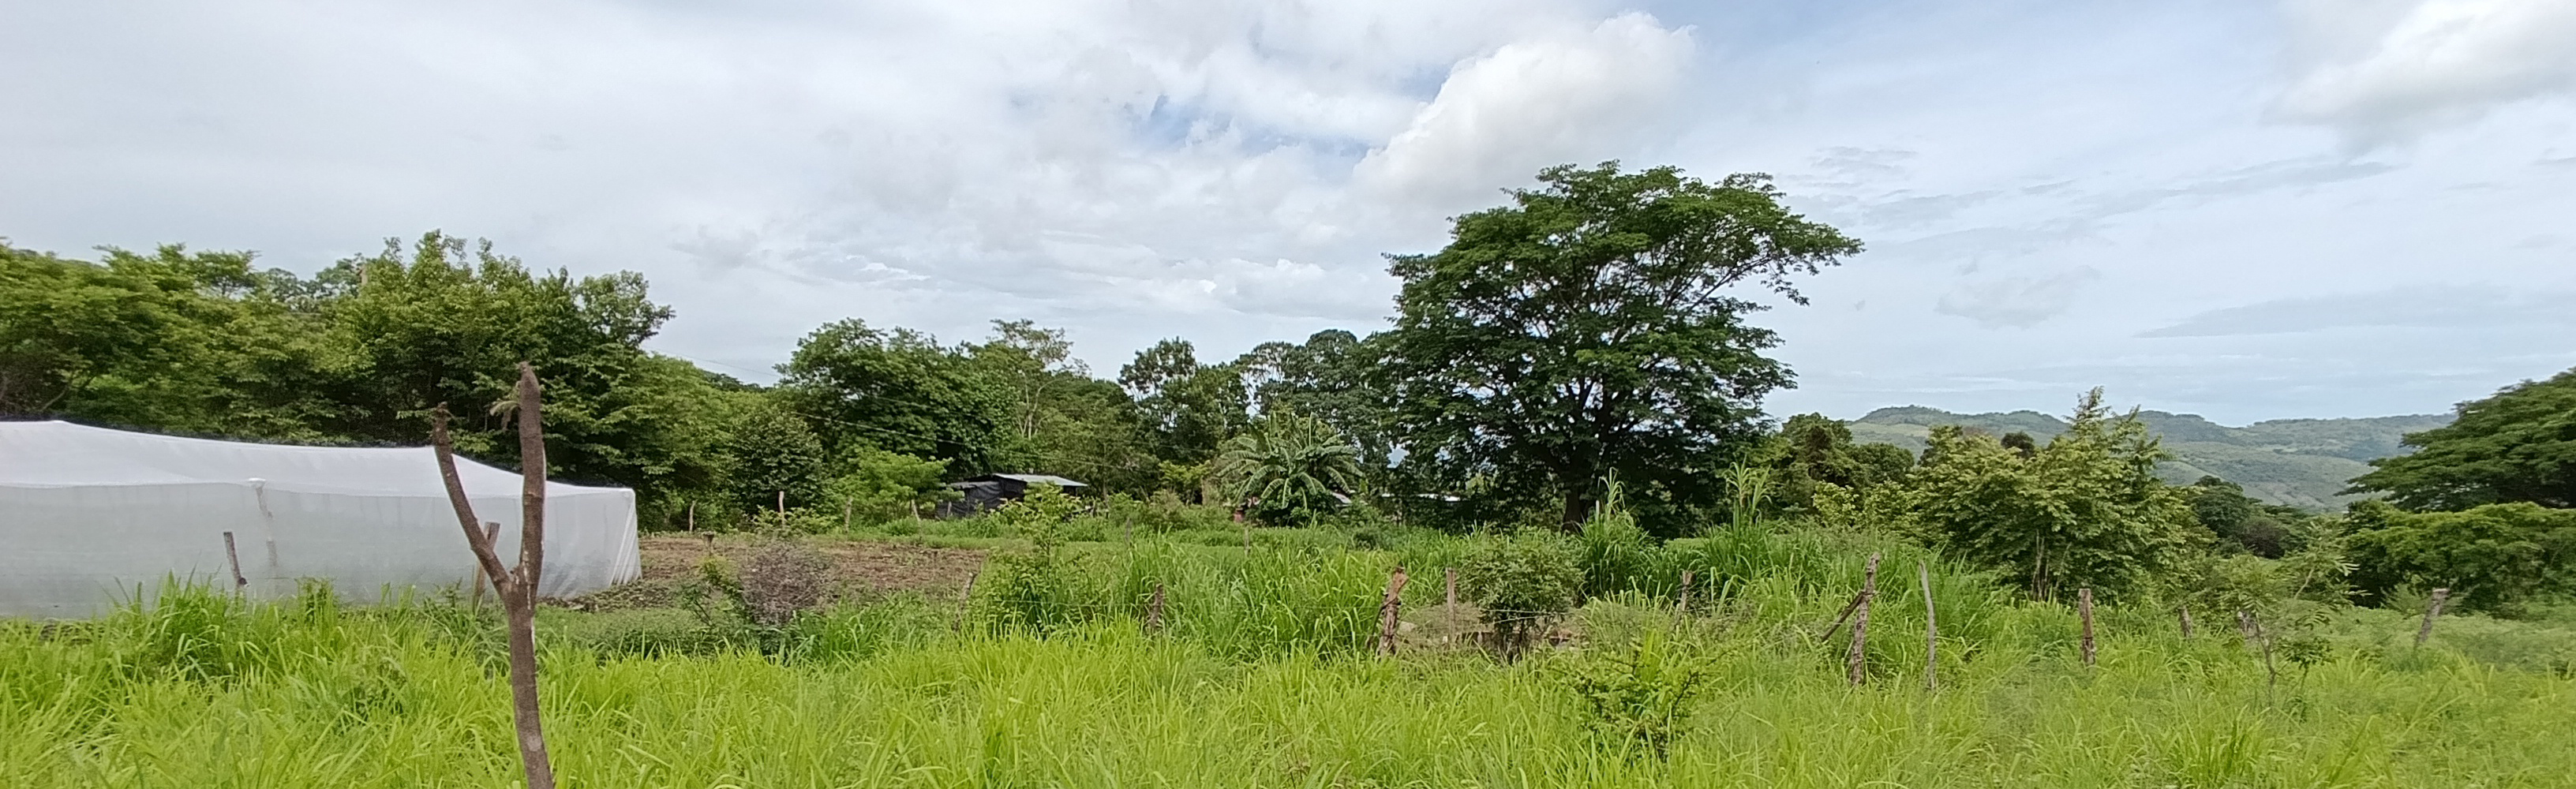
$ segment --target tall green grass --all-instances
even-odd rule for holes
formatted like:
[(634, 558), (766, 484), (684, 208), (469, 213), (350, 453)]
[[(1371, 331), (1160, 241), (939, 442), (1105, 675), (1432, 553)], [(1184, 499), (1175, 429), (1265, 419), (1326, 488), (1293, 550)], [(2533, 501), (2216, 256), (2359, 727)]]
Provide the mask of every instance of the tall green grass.
[[(1415, 574), (1405, 605), (1418, 618), (1438, 608), (1442, 544), (1397, 542), (1378, 552), (1151, 542), (1068, 548), (1050, 586), (1007, 586), (988, 570), (969, 606), (901, 597), (815, 613), (760, 639), (737, 640), (686, 612), (545, 613), (540, 624), (547, 727), (566, 786), (669, 787), (1455, 787), (2469, 787), (2576, 785), (2576, 684), (2558, 662), (2576, 631), (2470, 617), (2443, 621), (2431, 646), (2412, 647), (2413, 620), (2392, 612), (2355, 611), (2323, 628), (2329, 647), (2309, 663), (2282, 664), (2278, 684), (2228, 627), (2185, 640), (2161, 611), (2104, 609), (2098, 666), (2075, 659), (2076, 617), (2062, 605), (2020, 602), (1978, 576), (1934, 564), (1941, 630), (1941, 690), (1924, 690), (1918, 554), (1861, 538), (1720, 536), (1654, 551), (1626, 585), (1568, 617), (1581, 641), (1507, 665), (1470, 650), (1419, 649), (1388, 660), (1367, 652), (1387, 572), (1400, 562)], [(292, 602), (257, 605), (186, 588), (92, 622), (0, 625), (0, 787), (274, 787), (508, 786), (517, 771), (492, 619), (443, 599), (344, 609), (319, 588)], [(1641, 639), (1709, 673), (1661, 759), (1602, 733), (1567, 680)], [(1860, 583), (1865, 556), (1883, 553), (1864, 688), (1843, 684), (1841, 632), (1818, 636)], [(1653, 580), (1686, 567), (1706, 583), (1688, 614)], [(1156, 582), (1166, 589), (1168, 628), (1147, 635), (1138, 620)]]

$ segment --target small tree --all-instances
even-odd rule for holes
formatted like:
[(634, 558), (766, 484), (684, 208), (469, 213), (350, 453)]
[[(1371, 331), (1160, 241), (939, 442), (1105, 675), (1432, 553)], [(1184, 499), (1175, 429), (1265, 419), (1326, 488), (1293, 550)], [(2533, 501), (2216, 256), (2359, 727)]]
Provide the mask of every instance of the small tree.
[(529, 789), (551, 789), (555, 784), (540, 719), (533, 626), (533, 608), (542, 572), (546, 473), (545, 447), (542, 430), (540, 387), (532, 365), (520, 363), (515, 406), (523, 478), (520, 555), (515, 566), (505, 567), (472, 508), (455, 466), (453, 443), (448, 430), (450, 415), (443, 403), (432, 410), (432, 444), (444, 487), (470, 547), (502, 601), (505, 612), (509, 673), (517, 740)]
[(1336, 495), (1354, 490), (1360, 477), (1357, 448), (1336, 429), (1321, 420), (1293, 413), (1269, 415), (1253, 430), (1226, 441), (1224, 452), (1217, 457), (1211, 473), (1230, 493), (1274, 515), (1303, 515), (1311, 523), (1320, 509), (1337, 502)]
[(1989, 437), (1948, 426), (1935, 427), (1924, 465), (1911, 475), (1905, 490), (1910, 518), (1947, 549), (2011, 575), (2026, 576), (2032, 596), (2044, 598), (2084, 585), (2112, 595), (2132, 590), (2177, 562), (2192, 542), (2194, 518), (2186, 498), (2154, 476), (2154, 466), (2167, 455), (2135, 415), (2111, 418), (2098, 388), (2081, 397), (2068, 429), (2028, 456)]

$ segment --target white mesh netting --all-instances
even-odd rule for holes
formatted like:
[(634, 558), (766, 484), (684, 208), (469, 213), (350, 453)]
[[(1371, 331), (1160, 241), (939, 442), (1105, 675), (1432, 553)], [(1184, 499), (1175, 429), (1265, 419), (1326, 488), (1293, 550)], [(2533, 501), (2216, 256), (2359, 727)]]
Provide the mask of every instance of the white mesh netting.
[[(167, 577), (229, 587), (234, 577), (223, 534), (231, 532), (247, 594), (268, 600), (293, 595), (300, 579), (327, 579), (344, 596), (369, 600), (384, 591), (429, 590), (472, 582), (475, 567), (429, 448), (298, 447), (178, 438), (53, 422), (0, 422), (0, 589), (0, 615), (72, 618), (101, 614), (117, 601), (152, 595)], [(635, 578), (640, 570), (633, 491), (548, 483), (542, 595), (560, 597), (593, 591)], [(516, 560), (520, 519), (520, 475), (459, 458), (459, 472), (478, 519), (500, 524), (498, 548), (506, 564)]]

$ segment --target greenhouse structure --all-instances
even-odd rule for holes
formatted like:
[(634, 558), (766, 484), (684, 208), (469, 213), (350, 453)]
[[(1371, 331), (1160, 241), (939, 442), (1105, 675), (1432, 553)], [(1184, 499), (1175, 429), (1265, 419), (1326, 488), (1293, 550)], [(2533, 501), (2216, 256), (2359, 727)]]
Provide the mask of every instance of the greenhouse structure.
[[(121, 602), (147, 602), (168, 582), (203, 584), (264, 600), (290, 597), (308, 580), (328, 581), (342, 597), (358, 600), (467, 587), (479, 576), (430, 449), (290, 446), (173, 437), (46, 421), (0, 423), (0, 616), (55, 618), (94, 617)], [(566, 598), (634, 579), (641, 573), (634, 494), (627, 489), (548, 483), (541, 596)], [(518, 556), (520, 475), (459, 458), (458, 471), (478, 519), (497, 526), (497, 548), (507, 563)]]

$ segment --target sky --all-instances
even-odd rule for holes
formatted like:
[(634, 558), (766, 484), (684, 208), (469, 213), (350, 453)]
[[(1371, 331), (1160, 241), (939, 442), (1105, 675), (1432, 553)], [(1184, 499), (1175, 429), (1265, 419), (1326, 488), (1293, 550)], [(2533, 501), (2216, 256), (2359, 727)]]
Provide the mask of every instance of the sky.
[(1438, 250), (1454, 215), (1496, 205), (1552, 163), (1674, 164), (1697, 176), (1769, 172), (1794, 207), (1868, 245), (1753, 322), (1777, 330), (1800, 386), (1769, 398), (1768, 411), (1856, 417), (1882, 405), (2065, 412), (2084, 388), (2106, 386), (2111, 401), (2222, 421), (2425, 413), (2576, 365), (2576, 0), (2262, 0), (1887, 2), (1748, 0), (1744, 2), (1059, 0), (984, 3), (242, 2), (10, 3), (0, 15), (0, 233), (12, 245), (79, 256), (98, 246), (257, 250), (263, 264), (305, 272), (431, 229), (485, 239), (534, 267), (642, 272), (677, 315), (650, 347), (761, 381), (807, 331), (845, 317), (980, 340), (994, 320), (1026, 318), (1065, 329), (1096, 375), (1160, 338), (1187, 337), (1210, 361), (1326, 328), (1383, 329), (1396, 289), (1382, 255)]

